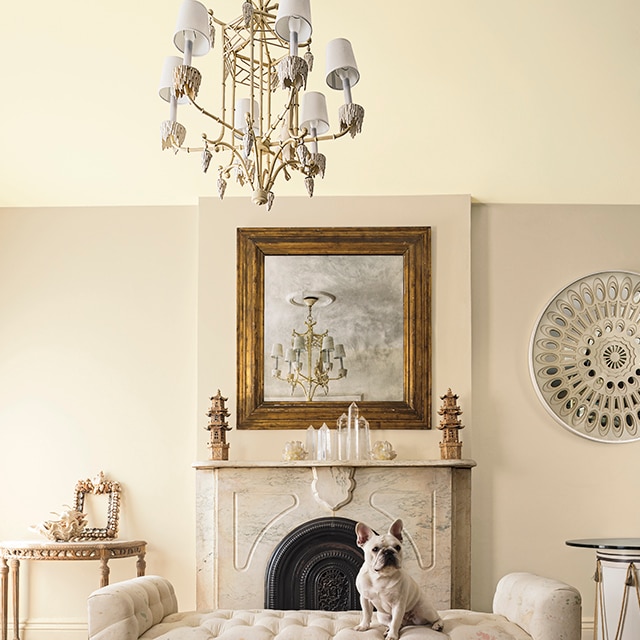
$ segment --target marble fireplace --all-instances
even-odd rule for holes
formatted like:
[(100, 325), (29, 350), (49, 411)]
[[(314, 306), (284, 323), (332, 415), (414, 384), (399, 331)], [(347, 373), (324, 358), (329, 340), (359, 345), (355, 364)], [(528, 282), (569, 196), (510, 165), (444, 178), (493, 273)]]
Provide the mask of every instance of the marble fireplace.
[[(471, 470), (475, 463), (469, 460), (433, 460), (429, 461), (339, 462), (298, 461), (294, 462), (209, 461), (196, 463), (196, 520), (197, 606), (199, 610), (218, 608), (262, 608), (269, 605), (270, 592), (265, 578), (288, 536), (299, 529), (315, 529), (315, 522), (330, 523), (334, 519), (348, 529), (351, 521), (364, 521), (378, 531), (385, 531), (394, 519), (403, 518), (405, 529), (405, 565), (439, 609), (470, 607), (470, 542)], [(322, 533), (310, 539), (309, 547), (320, 546), (325, 537)]]

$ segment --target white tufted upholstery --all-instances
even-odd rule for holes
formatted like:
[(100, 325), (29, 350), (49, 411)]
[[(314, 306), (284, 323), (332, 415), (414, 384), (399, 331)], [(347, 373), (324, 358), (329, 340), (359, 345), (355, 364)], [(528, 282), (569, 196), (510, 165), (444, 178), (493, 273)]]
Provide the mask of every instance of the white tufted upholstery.
[[(383, 640), (386, 627), (379, 624), (364, 633), (352, 629), (359, 621), (359, 612), (292, 611), (256, 610), (219, 610), (211, 612), (179, 612), (173, 586), (166, 580), (157, 576), (146, 576), (107, 586), (91, 594), (88, 601), (89, 617), (89, 640), (373, 640)], [(445, 624), (443, 634), (424, 626), (412, 626), (401, 629), (400, 640), (499, 640), (580, 640), (581, 604), (579, 592), (566, 584), (525, 573), (506, 575), (497, 585), (493, 614), (457, 610), (441, 611)]]
[(497, 586), (493, 602), (493, 610), (522, 626), (535, 640), (579, 640), (580, 634), (576, 635), (575, 622), (567, 613), (580, 609), (581, 601), (580, 593), (574, 588), (562, 582), (538, 576), (533, 579), (529, 573), (512, 573), (503, 577)]
[(98, 640), (136, 640), (153, 626), (159, 624), (167, 615), (177, 612), (178, 607), (174, 589), (170, 582), (160, 576), (146, 576), (106, 586), (91, 594), (89, 598), (90, 638)]

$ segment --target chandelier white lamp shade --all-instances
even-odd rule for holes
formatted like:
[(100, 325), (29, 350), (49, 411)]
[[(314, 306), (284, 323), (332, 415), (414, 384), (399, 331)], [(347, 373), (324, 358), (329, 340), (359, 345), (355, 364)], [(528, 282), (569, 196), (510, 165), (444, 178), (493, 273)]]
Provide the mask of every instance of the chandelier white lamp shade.
[(176, 46), (184, 55), (184, 65), (190, 65), (192, 56), (203, 56), (209, 51), (213, 43), (212, 31), (210, 27), (209, 14), (205, 6), (195, 0), (185, 0), (180, 8), (174, 31), (173, 41)]
[(326, 163), (326, 159), (324, 155), (318, 153), (317, 135), (322, 135), (328, 132), (330, 128), (325, 95), (320, 92), (309, 91), (304, 93), (302, 98), (301, 113), (301, 121), (300, 126), (308, 131), (312, 137), (310, 145), (313, 160), (320, 168), (320, 173), (323, 177)]
[(289, 43), (289, 51), (291, 56), (298, 56), (298, 43), (310, 41), (312, 32), (312, 28), (310, 4), (310, 0), (280, 0), (275, 23), (275, 30), (278, 36), (283, 40)]
[[(302, 332), (292, 331), (290, 346), (285, 349), (281, 343), (272, 344), (270, 356), (274, 361), (272, 376), (285, 382), (291, 387), (291, 396), (299, 387), (307, 401), (312, 401), (318, 389), (322, 389), (327, 396), (329, 389), (329, 382), (347, 377), (347, 369), (343, 366), (346, 355), (343, 344), (334, 344), (334, 338), (329, 335), (329, 330), (319, 334), (314, 332), (316, 321), (313, 317), (312, 307), (318, 303), (322, 306), (330, 304), (336, 299), (334, 295), (322, 291), (304, 293), (301, 302), (293, 295), (288, 298), (293, 305), (307, 307), (306, 330)], [(284, 375), (280, 365), (281, 359), (286, 364), (286, 371)], [(339, 368), (334, 372), (334, 359), (339, 361)]]
[[(160, 97), (170, 103), (169, 118), (161, 125), (162, 149), (201, 154), (202, 168), (206, 173), (214, 156), (220, 161), (217, 168), (218, 195), (222, 200), (229, 179), (251, 188), (253, 202), (271, 208), (276, 180), (282, 174), (288, 181), (294, 171), (303, 176), (308, 195), (312, 197), (315, 177), (324, 177), (326, 157), (317, 150), (320, 143), (361, 132), (365, 109), (353, 103), (352, 90), (360, 76), (350, 42), (343, 38), (332, 40), (326, 47), (326, 83), (331, 88), (343, 92), (345, 103), (339, 109), (339, 129), (331, 134), (325, 95), (316, 91), (307, 91), (307, 78), (313, 67), (314, 56), (311, 51), (312, 22), (310, 0), (282, 0), (278, 3), (266, 0), (239, 1), (241, 15), (230, 22), (221, 22), (213, 12), (196, 0), (182, 0), (173, 37), (174, 44), (183, 55), (168, 58), (162, 71)], [(203, 75), (192, 64), (192, 58), (206, 55), (214, 45), (216, 32), (222, 40), (219, 46), (222, 67), (221, 84), (212, 90), (208, 88), (207, 95), (219, 95), (221, 103), (217, 114), (200, 104), (198, 96)], [(178, 106), (186, 102), (205, 116), (217, 130), (215, 134), (204, 133), (196, 146), (185, 145), (187, 130), (178, 121)]]

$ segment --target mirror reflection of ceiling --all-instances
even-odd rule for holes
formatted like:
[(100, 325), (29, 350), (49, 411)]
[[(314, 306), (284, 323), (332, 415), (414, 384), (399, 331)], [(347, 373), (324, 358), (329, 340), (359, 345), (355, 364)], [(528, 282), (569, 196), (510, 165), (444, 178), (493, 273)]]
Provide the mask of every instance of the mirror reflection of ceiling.
[[(288, 300), (291, 294), (299, 294), (305, 291), (327, 291), (336, 297), (335, 301), (328, 306), (314, 307), (315, 333), (322, 333), (328, 329), (336, 344), (343, 343), (346, 353), (344, 364), (348, 371), (346, 379), (329, 382), (329, 396), (319, 392), (315, 400), (358, 401), (402, 401), (403, 395), (403, 256), (370, 256), (324, 255), (320, 256), (265, 256), (265, 297), (264, 306), (265, 328), (265, 400), (291, 399), (290, 388), (287, 384), (270, 376), (274, 361), (270, 357), (272, 343), (282, 343), (285, 348), (289, 346), (293, 330), (304, 333), (307, 309), (291, 304)], [(302, 391), (296, 390), (293, 399), (302, 399)]]

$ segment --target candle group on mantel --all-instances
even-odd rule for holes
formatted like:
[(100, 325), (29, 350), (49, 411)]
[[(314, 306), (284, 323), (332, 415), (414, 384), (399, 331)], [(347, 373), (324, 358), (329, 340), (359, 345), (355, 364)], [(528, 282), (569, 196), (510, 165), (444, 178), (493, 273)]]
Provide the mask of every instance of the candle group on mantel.
[(331, 431), (325, 422), (317, 431), (311, 424), (307, 430), (306, 447), (309, 459), (324, 461), (329, 460), (349, 461), (354, 460), (369, 460), (371, 456), (370, 434), (368, 421), (360, 415), (358, 405), (354, 402), (349, 406), (348, 413), (344, 413), (337, 419), (336, 430)]

